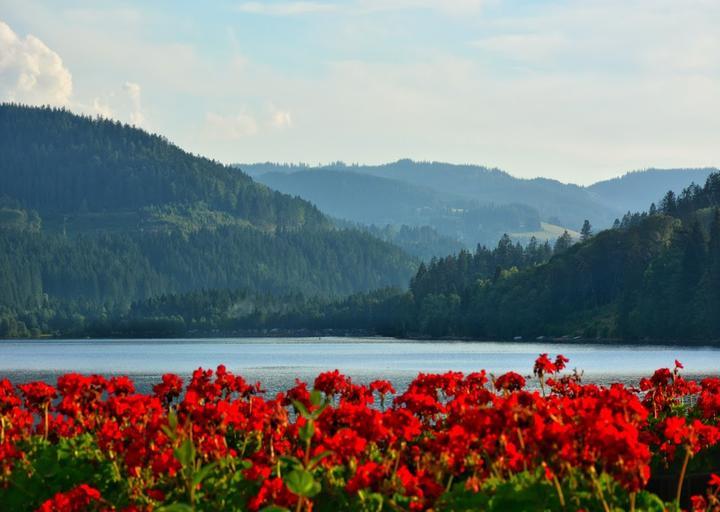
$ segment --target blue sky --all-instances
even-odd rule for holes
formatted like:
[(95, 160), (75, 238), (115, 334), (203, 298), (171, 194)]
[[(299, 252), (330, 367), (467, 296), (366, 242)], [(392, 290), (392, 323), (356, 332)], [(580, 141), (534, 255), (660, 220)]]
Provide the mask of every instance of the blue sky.
[(638, 168), (720, 166), (720, 2), (713, 0), (580, 0), (576, 1), (412, 0), (149, 2), (108, 2), (0, 0), (0, 99), (37, 104), (52, 103), (86, 113), (117, 118), (163, 134), (186, 149), (226, 162), (282, 161), (315, 163), (335, 161), (377, 163), (405, 157), (496, 166), (522, 177), (546, 176), (577, 183), (588, 183)]

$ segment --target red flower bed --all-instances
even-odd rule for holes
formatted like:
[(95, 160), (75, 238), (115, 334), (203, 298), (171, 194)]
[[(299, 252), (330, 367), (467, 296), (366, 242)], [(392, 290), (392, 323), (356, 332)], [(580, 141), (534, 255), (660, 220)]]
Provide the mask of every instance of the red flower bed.
[[(541, 386), (529, 390), (524, 376), (512, 372), (495, 377), (479, 373), (421, 374), (399, 395), (386, 380), (359, 386), (336, 371), (318, 375), (311, 390), (302, 382), (275, 397), (265, 397), (262, 389), (220, 367), (215, 371), (198, 369), (186, 387), (176, 375), (165, 375), (150, 395), (136, 394), (131, 379), (64, 374), (54, 387), (40, 382), (14, 386), (7, 380), (0, 381), (0, 509), (5, 510), (268, 510), (602, 510), (677, 510), (685, 501), (695, 511), (719, 510), (718, 444), (720, 440), (720, 378), (689, 382), (678, 373), (683, 366), (659, 370), (636, 389), (617, 384), (606, 387), (582, 383), (578, 373), (562, 374), (568, 359), (540, 355), (533, 370)], [(676, 476), (676, 487), (668, 503), (645, 489), (654, 472)], [(689, 472), (707, 474), (706, 491), (689, 499), (682, 497), (683, 481)]]

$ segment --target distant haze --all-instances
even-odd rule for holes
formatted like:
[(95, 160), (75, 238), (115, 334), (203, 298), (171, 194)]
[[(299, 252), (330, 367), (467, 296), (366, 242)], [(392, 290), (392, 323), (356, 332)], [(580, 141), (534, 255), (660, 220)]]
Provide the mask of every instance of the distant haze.
[(511, 2), (499, 0), (288, 0), (192, 2), (3, 0), (0, 23), (0, 101), (64, 106), (72, 110), (119, 119), (164, 135), (186, 149), (222, 161), (330, 162), (340, 160), (377, 164), (405, 157), (502, 167), (515, 176), (528, 178), (541, 176), (584, 185), (616, 176), (629, 169), (719, 166), (720, 97), (720, 2), (701, 0), (612, 0)]
[(421, 162), (406, 159), (380, 165), (347, 165), (340, 162), (320, 167), (266, 163), (238, 164), (239, 168), (274, 189), (309, 200), (322, 210), (336, 217), (364, 224), (393, 224), (428, 225), (449, 236), (454, 236), (472, 245), (476, 242), (492, 243), (506, 232), (518, 238), (553, 238), (558, 234), (545, 224), (558, 225), (565, 229), (578, 230), (586, 218), (597, 228), (609, 227), (615, 219), (628, 212), (646, 211), (653, 202), (657, 203), (668, 190), (678, 193), (693, 183), (703, 186), (709, 174), (718, 169), (654, 169), (627, 173), (620, 178), (599, 182), (587, 187), (563, 183), (548, 178), (519, 179), (499, 169), (439, 162)]

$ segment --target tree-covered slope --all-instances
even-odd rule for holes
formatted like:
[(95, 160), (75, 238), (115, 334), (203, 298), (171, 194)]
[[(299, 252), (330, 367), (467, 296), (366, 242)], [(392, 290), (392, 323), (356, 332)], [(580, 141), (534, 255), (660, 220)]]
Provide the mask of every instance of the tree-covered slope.
[(225, 211), (261, 227), (285, 227), (316, 226), (325, 222), (323, 215), (307, 202), (282, 195), (254, 182), (250, 177), (213, 161), (187, 153), (163, 138), (114, 121), (88, 118), (63, 110), (4, 104), (0, 107), (0, 194), (14, 198), (27, 208), (36, 210), (42, 215), (138, 210), (144, 207), (172, 203), (190, 203), (203, 202), (214, 210)]
[(163, 294), (215, 288), (243, 289), (256, 293), (300, 293), (329, 297), (406, 283), (416, 262), (396, 247), (358, 230), (338, 229), (312, 204), (270, 189), (237, 170), (183, 151), (163, 138), (116, 122), (78, 116), (64, 110), (0, 104), (0, 307), (16, 312), (39, 308), (52, 316), (49, 305), (68, 300), (88, 308), (125, 308), (132, 302)]
[[(537, 231), (541, 229), (540, 216), (536, 210), (525, 205), (482, 203), (469, 198), (434, 190), (402, 181), (347, 170), (329, 169), (314, 169), (291, 172), (270, 172), (259, 175), (257, 179), (272, 188), (288, 194), (297, 195), (314, 203), (323, 211), (335, 217), (366, 225), (387, 226), (428, 226), (445, 236), (454, 238), (468, 247), (474, 247), (478, 244), (493, 243), (505, 233)], [(440, 255), (451, 253), (452, 246), (448, 246), (447, 251)]]
[(704, 186), (688, 187), (678, 195), (669, 192), (648, 212), (625, 215), (616, 226), (593, 235), (588, 229), (578, 244), (560, 236), (552, 251), (547, 245), (518, 246), (505, 236), (494, 250), (479, 248), (473, 253), (466, 251), (421, 265), (408, 290), (384, 297), (366, 293), (326, 306), (322, 310), (312, 307), (266, 321), (272, 325), (320, 328), (340, 325), (346, 328), (365, 328), (381, 334), (406, 336), (465, 337), (492, 339), (555, 337), (613, 338), (630, 340), (719, 343), (720, 339), (720, 172), (709, 176)]
[[(459, 165), (440, 162), (422, 162), (406, 159), (382, 165), (348, 165), (337, 163), (322, 167), (323, 169), (350, 172), (391, 179), (444, 194), (471, 200), (483, 204), (521, 204), (538, 211), (541, 220), (578, 230), (586, 218), (598, 226), (609, 226), (621, 211), (600, 201), (583, 187), (543, 178), (531, 179), (520, 179), (500, 170), (474, 165)], [(258, 176), (271, 171), (280, 172), (296, 172), (308, 168), (267, 164), (241, 165), (240, 167), (251, 175)]]
[[(439, 198), (444, 198), (445, 202), (463, 200), (493, 205), (521, 204), (536, 211), (541, 221), (564, 226), (569, 229), (579, 230), (585, 218), (599, 228), (609, 227), (614, 219), (628, 212), (642, 211), (670, 189), (677, 193), (693, 183), (702, 184), (711, 173), (718, 170), (713, 168), (691, 169), (650, 169), (631, 172), (617, 178), (601, 181), (586, 187), (563, 183), (547, 178), (523, 179), (514, 177), (504, 171), (475, 165), (458, 165), (439, 162), (420, 162), (407, 159), (381, 165), (346, 165), (341, 162), (319, 167), (270, 163), (244, 164), (239, 167), (257, 179), (281, 190), (286, 187), (320, 205), (335, 199), (332, 194), (336, 189), (342, 197), (343, 186), (350, 181), (350, 177), (342, 181), (332, 173), (343, 173), (391, 180), (406, 186), (382, 192), (400, 204), (417, 189), (433, 193), (432, 200), (428, 200), (429, 205), (436, 204)], [(381, 208), (371, 214), (380, 214), (385, 210)], [(358, 187), (360, 193), (355, 199), (362, 197), (362, 187)], [(500, 232), (517, 232), (514, 228)], [(338, 202), (338, 208), (349, 208)], [(315, 188), (309, 190), (311, 180)], [(512, 220), (512, 212), (508, 212), (508, 218)]]
[(601, 181), (589, 186), (588, 190), (604, 203), (615, 207), (624, 212), (630, 211), (634, 212), (645, 210), (651, 202), (657, 201), (662, 195), (671, 190), (678, 194), (692, 183), (703, 184), (711, 173), (719, 171), (713, 168), (702, 168), (700, 169), (650, 169), (631, 172), (617, 178)]
[[(690, 187), (678, 196), (668, 193), (660, 202), (659, 208), (648, 213), (629, 215), (616, 228), (604, 231), (557, 254), (546, 263), (521, 270), (510, 269), (491, 278), (470, 279), (469, 270), (450, 259), (440, 260), (428, 269), (422, 268), (412, 283), (404, 322), (419, 334), (491, 337), (580, 335), (637, 339), (720, 339), (720, 180), (720, 174), (712, 174), (703, 187)], [(448, 283), (465, 283), (448, 290)]]

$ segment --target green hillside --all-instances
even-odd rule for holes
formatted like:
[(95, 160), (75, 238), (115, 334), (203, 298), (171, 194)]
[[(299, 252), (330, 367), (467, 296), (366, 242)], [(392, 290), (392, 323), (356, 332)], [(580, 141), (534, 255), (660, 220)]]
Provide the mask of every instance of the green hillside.
[(67, 111), (5, 104), (0, 106), (0, 317), (26, 318), (28, 325), (40, 323), (63, 307), (79, 313), (108, 314), (124, 310), (133, 302), (163, 294), (215, 288), (243, 289), (251, 293), (299, 293), (329, 298), (386, 286), (403, 286), (416, 266), (415, 261), (393, 245), (356, 230), (336, 228), (317, 208), (305, 201), (272, 190), (233, 168), (185, 152), (161, 137), (111, 121), (78, 116)]
[[(466, 197), (450, 194), (398, 180), (345, 170), (314, 169), (291, 172), (269, 172), (258, 175), (257, 179), (275, 190), (301, 197), (315, 204), (323, 211), (335, 217), (366, 225), (430, 227), (442, 235), (456, 239), (467, 247), (496, 242), (505, 232), (541, 230), (540, 217), (536, 209), (520, 204), (505, 204), (481, 203)], [(452, 252), (452, 244), (448, 244), (443, 256)]]
[(588, 235), (578, 244), (560, 237), (552, 250), (533, 242), (526, 247), (514, 245), (505, 237), (492, 252), (482, 248), (472, 253), (465, 251), (422, 265), (410, 284), (410, 290), (381, 298), (374, 295), (361, 295), (327, 306), (320, 312), (314, 309), (269, 321), (275, 325), (310, 326), (316, 328), (341, 325), (347, 328), (364, 328), (378, 333), (412, 337), (466, 337), (491, 339), (594, 338), (648, 341), (716, 343), (720, 342), (720, 172), (709, 176), (704, 186), (689, 187), (678, 195), (669, 192), (648, 212), (627, 215), (611, 229)]
[(703, 184), (711, 173), (719, 171), (714, 168), (702, 168), (700, 169), (649, 169), (631, 172), (616, 178), (595, 183), (587, 188), (595, 197), (604, 203), (617, 208), (624, 212), (631, 211), (644, 211), (650, 203), (655, 201), (669, 190), (679, 193), (692, 183)]

